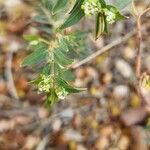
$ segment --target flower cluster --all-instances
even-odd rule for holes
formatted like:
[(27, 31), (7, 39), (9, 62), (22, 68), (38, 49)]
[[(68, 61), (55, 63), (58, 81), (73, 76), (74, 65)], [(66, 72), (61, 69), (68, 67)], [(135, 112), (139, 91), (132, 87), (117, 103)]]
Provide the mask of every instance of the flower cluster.
[(37, 85), (38, 89), (40, 92), (44, 92), (48, 93), (50, 90), (52, 85), (53, 79), (52, 81), (52, 77), (50, 74), (49, 76), (45, 75), (41, 75), (39, 82)]
[(84, 11), (84, 13), (88, 16), (94, 15), (100, 11), (101, 9), (101, 5), (98, 0), (85, 0), (81, 7)]
[(101, 2), (100, 4), (99, 0), (85, 0), (82, 5), (81, 7), (84, 11), (85, 15), (89, 16), (94, 15), (98, 13), (101, 13), (105, 15), (107, 23), (110, 24), (111, 24), (115, 21), (116, 17), (116, 13), (112, 10), (107, 8), (106, 6), (106, 8), (102, 7)]
[(58, 97), (58, 98), (63, 99), (69, 94), (65, 89), (66, 88), (60, 87), (58, 87), (58, 89), (57, 87), (55, 91)]
[(116, 14), (110, 10), (109, 10), (106, 8), (105, 7), (104, 12), (106, 16), (106, 21), (110, 24), (114, 23), (116, 18)]
[(42, 74), (39, 78), (36, 83), (38, 88), (39, 92), (44, 92), (49, 93), (53, 90), (55, 91), (56, 95), (59, 99), (63, 99), (69, 94), (65, 89), (64, 87), (57, 86), (57, 83), (53, 88), (53, 81), (54, 83), (53, 78), (53, 76), (51, 75), (46, 75)]

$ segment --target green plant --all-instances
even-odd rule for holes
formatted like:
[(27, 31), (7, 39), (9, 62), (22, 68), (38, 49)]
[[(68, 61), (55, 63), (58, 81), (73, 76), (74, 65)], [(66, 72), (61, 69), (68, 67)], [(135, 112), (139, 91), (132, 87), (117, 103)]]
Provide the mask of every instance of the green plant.
[[(38, 91), (46, 94), (48, 99), (44, 102), (47, 106), (51, 106), (59, 100), (65, 98), (65, 96), (71, 93), (76, 93), (85, 90), (81, 88), (76, 88), (69, 83), (69, 78), (65, 76), (71, 74), (70, 70), (70, 66), (74, 61), (74, 59), (78, 58), (80, 54), (81, 48), (83, 47), (85, 34), (83, 33), (75, 33), (67, 34), (62, 30), (73, 25), (80, 21), (83, 17), (87, 16), (96, 17), (95, 36), (96, 40), (101, 34), (108, 32), (108, 24), (111, 24), (116, 21), (126, 18), (126, 17), (122, 15), (117, 7), (122, 8), (128, 4), (129, 0), (117, 0), (115, 4), (111, 5), (107, 4), (104, 0), (75, 0), (77, 1), (61, 0), (54, 1), (52, 0), (42, 0), (39, 5), (38, 10), (38, 15), (32, 18), (32, 21), (37, 22), (38, 25), (35, 27), (44, 34), (36, 35), (25, 35), (24, 37), (29, 43), (29, 48), (34, 51), (26, 57), (22, 62), (22, 66), (30, 66), (37, 67), (40, 73), (39, 73), (38, 77), (34, 80), (30, 82), (37, 86)], [(67, 18), (63, 24), (61, 19), (60, 14), (66, 12), (68, 7), (66, 6), (70, 5), (70, 1), (71, 2), (75, 3)]]

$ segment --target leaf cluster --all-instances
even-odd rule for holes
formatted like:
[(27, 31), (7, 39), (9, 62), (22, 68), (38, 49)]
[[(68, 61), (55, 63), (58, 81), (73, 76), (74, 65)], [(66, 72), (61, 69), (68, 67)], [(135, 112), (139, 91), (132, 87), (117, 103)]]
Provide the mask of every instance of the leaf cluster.
[(79, 41), (81, 41), (81, 38), (86, 34), (82, 33), (75, 33), (77, 34), (72, 34), (64, 36), (60, 35), (61, 34), (57, 35), (57, 39), (49, 42), (39, 36), (35, 35), (25, 35), (24, 38), (28, 41), (30, 42), (29, 48), (33, 50), (33, 52), (24, 59), (22, 63), (22, 66), (30, 66), (34, 67), (40, 65), (40, 69), (41, 71), (39, 75), (35, 80), (30, 83), (32, 83), (36, 86), (39, 92), (44, 92), (47, 96), (47, 98), (46, 105), (50, 106), (52, 105), (60, 99), (66, 98), (65, 97), (65, 96), (71, 93), (75, 93), (85, 90), (83, 89), (75, 88), (69, 84), (69, 82), (70, 78), (67, 76), (73, 76), (69, 69), (69, 67), (74, 61), (74, 59), (78, 57), (78, 52), (77, 50), (80, 45)]
[[(120, 13), (119, 9), (113, 5), (107, 5), (105, 1), (106, 0), (76, 0), (76, 2), (73, 7), (69, 14), (68, 18), (66, 20), (61, 26), (59, 29), (61, 30), (71, 26), (75, 24), (80, 21), (83, 17), (88, 16), (96, 16), (95, 34), (95, 38), (98, 39), (101, 34), (109, 32), (108, 31), (108, 24), (111, 24), (116, 21), (123, 19), (127, 18), (126, 17)], [(120, 5), (119, 1), (117, 1), (116, 4), (119, 5)], [(126, 5), (126, 3), (123, 4)]]
[[(85, 45), (84, 41), (85, 37), (85, 33), (75, 33), (67, 35), (61, 32), (59, 34), (58, 32), (79, 22), (83, 17), (88, 16), (96, 16), (95, 27), (95, 38), (97, 39), (102, 33), (107, 33), (108, 29), (108, 25), (114, 22), (126, 18), (120, 12), (118, 8), (123, 8), (128, 4), (130, 0), (116, 0), (115, 6), (107, 4), (104, 0), (74, 0), (71, 1), (67, 0), (40, 0), (37, 9), (37, 15), (30, 20), (35, 23), (37, 28), (39, 32), (39, 35), (25, 35), (24, 37), (29, 43), (29, 47), (33, 52), (28, 55), (22, 62), (22, 66), (31, 66), (34, 68), (39, 68), (39, 74), (31, 83), (35, 85), (40, 93), (45, 93), (46, 97), (47, 97), (45, 102), (46, 106), (51, 106), (57, 102), (61, 99), (63, 99), (68, 95), (72, 93), (77, 93), (86, 89), (76, 88), (69, 83), (73, 79), (73, 75), (69, 68), (76, 58), (79, 58), (82, 52), (81, 51)], [(70, 2), (74, 2), (74, 6), (68, 14), (68, 18), (62, 23), (61, 17), (66, 11), (66, 7), (70, 6)], [(56, 33), (55, 29), (58, 28), (57, 33)]]

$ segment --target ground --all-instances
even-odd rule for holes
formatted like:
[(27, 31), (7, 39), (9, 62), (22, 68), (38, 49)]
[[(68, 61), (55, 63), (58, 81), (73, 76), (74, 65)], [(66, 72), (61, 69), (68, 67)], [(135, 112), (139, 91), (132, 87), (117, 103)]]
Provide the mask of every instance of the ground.
[[(34, 16), (35, 11), (31, 5), (18, 0), (14, 0), (13, 3), (9, 0), (0, 0), (0, 149), (3, 150), (46, 150), (133, 150), (148, 150), (150, 141), (149, 138), (149, 131), (147, 127), (150, 112), (149, 105), (138, 96), (135, 75), (135, 58), (137, 50), (136, 23), (136, 19), (132, 14), (129, 8), (124, 10), (125, 15), (130, 16), (126, 20), (118, 22), (112, 25), (109, 30), (109, 34), (101, 37), (95, 42), (92, 32), (87, 38), (88, 44), (88, 55), (92, 54), (107, 45), (131, 33), (131, 36), (116, 46), (111, 48), (105, 53), (99, 56), (87, 63), (73, 70), (75, 76), (74, 85), (78, 87), (87, 87), (87, 91), (78, 94), (74, 94), (61, 101), (51, 108), (48, 109), (43, 106), (44, 96), (36, 92), (29, 82), (35, 75), (35, 71), (31, 68), (20, 68), (21, 60), (30, 52), (26, 48), (26, 43), (22, 36), (27, 33), (37, 33), (38, 31), (28, 23), (33, 14)], [(149, 24), (150, 14), (148, 13), (142, 17), (142, 72), (150, 72), (150, 50), (149, 43), (150, 39), (149, 34), (150, 28)], [(93, 29), (93, 21), (89, 18), (83, 20), (72, 29), (74, 30), (77, 28), (88, 30)], [(137, 3), (138, 12), (142, 12), (146, 6), (145, 2)], [(143, 85), (143, 91), (145, 92), (148, 100), (150, 91)], [(67, 29), (69, 33), (71, 29)]]

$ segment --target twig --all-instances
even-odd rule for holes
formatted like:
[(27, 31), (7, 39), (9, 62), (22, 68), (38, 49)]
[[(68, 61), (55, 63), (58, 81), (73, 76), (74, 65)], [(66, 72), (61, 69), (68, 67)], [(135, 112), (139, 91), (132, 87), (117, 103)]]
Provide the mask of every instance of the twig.
[[(112, 50), (110, 49), (122, 43), (123, 42), (127, 41), (130, 37), (134, 36), (137, 32), (136, 28), (135, 30), (133, 30), (127, 34), (123, 37), (116, 40), (109, 44), (105, 46), (101, 49), (92, 54), (86, 58), (76, 63), (71, 66), (72, 69), (75, 69), (92, 60), (98, 56), (101, 55), (106, 52)], [(143, 24), (142, 30), (143, 30), (149, 26), (149, 24), (145, 24), (144, 26)]]
[[(6, 95), (0, 94), (0, 106), (11, 106), (11, 108), (20, 108), (21, 104), (20, 106), (20, 103), (14, 103), (15, 100), (11, 100), (13, 99), (11, 98)], [(1, 109), (0, 111), (1, 113)], [(0, 113), (0, 115), (1, 115), (1, 114)]]
[(16, 90), (13, 77), (11, 68), (12, 66), (13, 52), (11, 51), (9, 51), (6, 55), (5, 71), (5, 77), (7, 81), (7, 88), (9, 92), (9, 94), (10, 94), (12, 98), (17, 99), (15, 100), (19, 99), (19, 97)]
[(40, 6), (41, 10), (42, 10), (46, 17), (47, 17), (48, 21), (49, 24), (53, 24), (54, 23), (52, 18), (51, 17), (50, 12), (45, 8), (41, 5)]
[(30, 108), (26, 107), (28, 108), (16, 108), (18, 109), (15, 108), (11, 110), (2, 110), (1, 108), (0, 113), (0, 117), (12, 118), (19, 115), (28, 116), (29, 116), (35, 119), (39, 119), (38, 112), (38, 108), (34, 107), (28, 107)]
[(142, 27), (141, 20), (143, 15), (149, 11), (150, 11), (150, 7), (147, 8), (138, 16), (137, 21), (137, 54), (135, 62), (136, 64), (136, 70), (137, 82), (138, 80), (137, 84), (137, 88), (139, 96), (142, 98), (145, 103), (149, 105), (149, 100), (147, 100), (147, 99), (142, 91), (141, 86), (141, 81), (142, 77), (141, 70), (141, 60), (142, 62), (141, 58), (142, 48), (141, 49), (142, 39)]
[(45, 150), (46, 149), (46, 145), (47, 145), (49, 141), (48, 140), (49, 135), (46, 135), (41, 141), (38, 145), (36, 149), (37, 150)]
[(142, 51), (141, 47), (142, 39), (142, 34), (141, 30), (142, 32), (141, 18), (146, 12), (150, 11), (150, 7), (146, 9), (142, 12), (143, 13), (139, 15), (137, 21), (137, 50), (136, 65), (136, 71), (137, 79), (139, 80), (141, 76), (141, 55)]
[[(59, 117), (60, 118), (64, 118), (60, 115), (62, 115), (62, 111), (61, 111), (59, 112), (58, 112), (49, 116), (48, 118), (41, 119), (37, 119), (37, 120), (30, 124), (19, 127), (15, 130), (19, 131), (23, 131), (30, 132), (38, 128), (39, 126), (40, 130), (42, 130), (48, 127), (50, 127), (51, 129), (51, 124), (54, 119)], [(84, 112), (88, 112), (92, 105), (93, 107), (94, 103), (91, 103), (93, 104), (87, 106), (86, 104), (86, 106), (82, 106), (77, 108), (74, 108), (73, 110), (74, 114), (76, 112), (81, 112), (79, 113)]]

